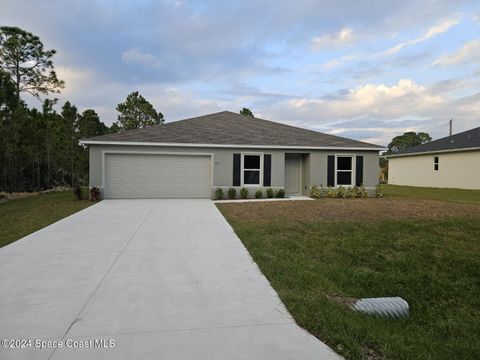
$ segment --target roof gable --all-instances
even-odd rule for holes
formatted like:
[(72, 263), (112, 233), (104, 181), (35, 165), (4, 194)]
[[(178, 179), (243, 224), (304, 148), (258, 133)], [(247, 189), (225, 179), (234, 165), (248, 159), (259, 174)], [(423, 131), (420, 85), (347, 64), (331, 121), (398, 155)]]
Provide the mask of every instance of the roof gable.
[(336, 136), (256, 118), (250, 117), (227, 111), (181, 120), (134, 130), (90, 138), (81, 142), (87, 144), (96, 142), (135, 143), (152, 143), (181, 144), (190, 145), (194, 144), (209, 145), (243, 145), (303, 147), (349, 147), (370, 149), (374, 148), (380, 150), (379, 146), (359, 141)]

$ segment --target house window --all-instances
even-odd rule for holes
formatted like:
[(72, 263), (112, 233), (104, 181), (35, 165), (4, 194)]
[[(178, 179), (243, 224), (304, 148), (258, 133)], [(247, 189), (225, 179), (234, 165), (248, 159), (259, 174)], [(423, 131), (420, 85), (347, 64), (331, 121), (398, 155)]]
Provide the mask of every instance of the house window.
[(352, 186), (353, 182), (353, 156), (336, 156), (336, 185), (348, 186)]
[(260, 185), (261, 173), (261, 154), (243, 154), (243, 185)]
[(438, 171), (439, 169), (439, 158), (440, 157), (436, 156), (434, 158), (434, 171)]

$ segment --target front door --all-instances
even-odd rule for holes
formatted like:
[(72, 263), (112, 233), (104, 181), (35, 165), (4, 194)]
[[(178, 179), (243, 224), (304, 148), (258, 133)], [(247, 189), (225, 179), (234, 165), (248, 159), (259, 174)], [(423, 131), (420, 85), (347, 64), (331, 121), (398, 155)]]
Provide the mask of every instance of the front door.
[(301, 187), (301, 159), (302, 159), (301, 155), (286, 155), (285, 160), (285, 185), (286, 193), (290, 195), (299, 195), (301, 192), (300, 185)]

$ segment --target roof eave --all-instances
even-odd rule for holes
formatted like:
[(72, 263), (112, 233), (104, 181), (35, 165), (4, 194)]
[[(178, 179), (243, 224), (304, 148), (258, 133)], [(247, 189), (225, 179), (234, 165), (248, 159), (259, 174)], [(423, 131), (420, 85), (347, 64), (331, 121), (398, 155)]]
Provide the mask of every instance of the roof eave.
[(277, 149), (305, 149), (328, 150), (333, 149), (337, 150), (374, 151), (385, 151), (387, 148), (372, 145), (368, 147), (342, 146), (301, 146), (267, 145), (237, 144), (210, 144), (188, 143), (172, 143), (150, 142), (110, 141), (91, 140), (85, 139), (78, 142), (82, 145), (106, 145), (141, 146), (152, 146), (175, 147), (202, 147), (225, 148), (254, 148)]
[(409, 153), (399, 154), (395, 154), (385, 155), (386, 158), (392, 158), (401, 157), (414, 156), (425, 155), (441, 153), (462, 152), (480, 150), (480, 147), (472, 147), (468, 148), (449, 149), (443, 150), (436, 150), (420, 152)]

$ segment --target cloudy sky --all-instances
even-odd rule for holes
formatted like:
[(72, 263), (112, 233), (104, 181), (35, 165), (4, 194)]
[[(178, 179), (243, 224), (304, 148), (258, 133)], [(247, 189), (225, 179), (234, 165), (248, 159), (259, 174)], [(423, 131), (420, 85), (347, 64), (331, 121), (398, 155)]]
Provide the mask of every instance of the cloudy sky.
[[(54, 60), (60, 78), (66, 81), (66, 88), (59, 97), (61, 103), (68, 99), (80, 109), (94, 108), (108, 125), (117, 119), (115, 108), (130, 92), (138, 90), (170, 121), (223, 110), (238, 111), (247, 106), (259, 117), (385, 145), (392, 137), (407, 131), (428, 131), (435, 139), (448, 135), (448, 119), (454, 118), (454, 133), (480, 126), (480, 2), (456, 0), (404, 0), (400, 1), (378, 0), (316, 0), (276, 1), (254, 0), (232, 1), (161, 1), (89, 0), (75, 1), (1, 0), (0, 25), (18, 26), (39, 36), (47, 48), (55, 48), (58, 53)], [(25, 98), (33, 105), (35, 100)]]

